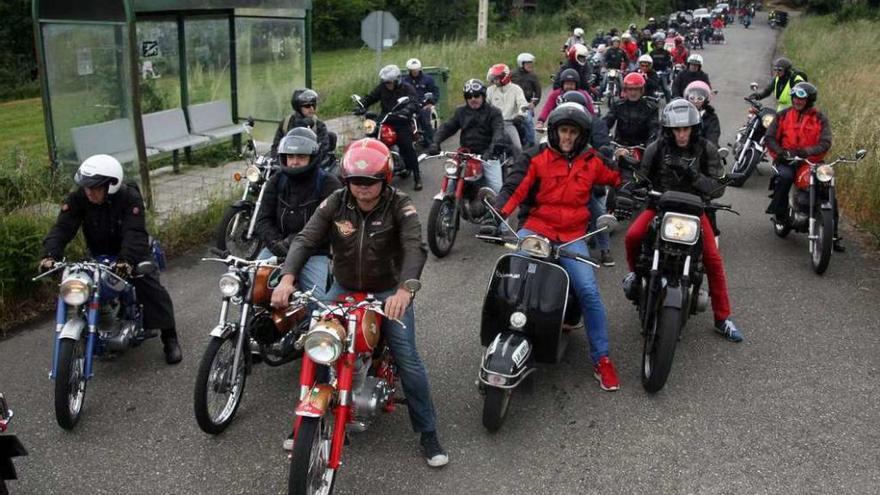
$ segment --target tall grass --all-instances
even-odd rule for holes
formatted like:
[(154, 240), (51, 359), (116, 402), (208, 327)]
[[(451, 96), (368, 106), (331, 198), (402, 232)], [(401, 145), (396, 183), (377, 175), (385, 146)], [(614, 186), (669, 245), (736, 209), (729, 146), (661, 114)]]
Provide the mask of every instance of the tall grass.
[(843, 166), (839, 168), (839, 200), (847, 216), (880, 238), (880, 107), (877, 96), (877, 89), (880, 85), (880, 22), (863, 20), (835, 24), (833, 16), (811, 17), (804, 16), (793, 20), (782, 36), (780, 45), (782, 53), (790, 57), (796, 66), (805, 70), (811, 80), (819, 89), (818, 107), (830, 118), (833, 131), (833, 146), (829, 157), (842, 154), (851, 155), (855, 150), (864, 148), (869, 151), (868, 157), (855, 166)]

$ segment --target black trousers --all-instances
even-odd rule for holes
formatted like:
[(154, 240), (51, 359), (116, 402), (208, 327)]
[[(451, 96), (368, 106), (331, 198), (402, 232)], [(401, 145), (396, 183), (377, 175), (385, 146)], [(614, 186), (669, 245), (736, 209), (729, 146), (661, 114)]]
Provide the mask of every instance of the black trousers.
[(156, 329), (167, 330), (175, 328), (175, 323), (173, 305), (170, 295), (161, 284), (157, 272), (141, 277), (133, 278), (132, 283), (135, 287), (137, 299), (143, 308), (143, 323), (145, 329)]
[(780, 220), (787, 219), (789, 214), (789, 193), (794, 181), (795, 171), (795, 167), (789, 164), (777, 162), (776, 165), (778, 172), (774, 179), (774, 189), (772, 200), (768, 210)]
[(419, 165), (416, 153), (413, 146), (411, 122), (410, 120), (403, 121), (396, 118), (391, 124), (397, 133), (397, 145), (406, 169), (411, 171), (416, 178), (420, 177)]

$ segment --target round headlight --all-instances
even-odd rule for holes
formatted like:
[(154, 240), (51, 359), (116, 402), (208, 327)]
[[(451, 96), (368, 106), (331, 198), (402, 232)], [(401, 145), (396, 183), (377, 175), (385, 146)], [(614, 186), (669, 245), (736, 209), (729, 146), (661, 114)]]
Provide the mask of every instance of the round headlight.
[(342, 355), (344, 342), (343, 339), (345, 334), (343, 328), (338, 323), (330, 321), (322, 321), (315, 324), (306, 336), (304, 343), (304, 349), (309, 358), (316, 363), (326, 365), (334, 362)]
[(261, 170), (256, 166), (252, 165), (247, 168), (245, 175), (248, 181), (252, 183), (260, 182), (261, 176)]
[(222, 275), (219, 281), (219, 287), (221, 294), (225, 297), (232, 297), (240, 293), (242, 285), (240, 278), (235, 273), (227, 273)]
[(528, 255), (540, 258), (547, 258), (552, 252), (552, 248), (549, 240), (543, 237), (535, 235), (531, 235), (524, 238), (520, 243), (519, 249), (523, 251)]
[(86, 275), (82, 273), (76, 273), (71, 275), (62, 282), (60, 289), (60, 293), (65, 303), (74, 306), (79, 306), (87, 302), (90, 295), (91, 279)]
[(821, 182), (830, 182), (834, 176), (834, 170), (832, 166), (827, 165), (823, 164), (816, 168), (816, 178)]
[(367, 134), (371, 134), (375, 131), (376, 127), (376, 123), (374, 120), (370, 119), (365, 119), (363, 122), (363, 128), (365, 133)]
[(444, 168), (447, 175), (457, 175), (459, 164), (452, 160), (448, 160), (444, 162)]
[(510, 317), (510, 324), (511, 328), (516, 329), (520, 329), (524, 327), (527, 321), (527, 318), (525, 314), (521, 312), (513, 312)]
[(763, 127), (768, 128), (772, 123), (775, 117), (776, 116), (772, 114), (768, 114), (762, 117), (762, 123)]

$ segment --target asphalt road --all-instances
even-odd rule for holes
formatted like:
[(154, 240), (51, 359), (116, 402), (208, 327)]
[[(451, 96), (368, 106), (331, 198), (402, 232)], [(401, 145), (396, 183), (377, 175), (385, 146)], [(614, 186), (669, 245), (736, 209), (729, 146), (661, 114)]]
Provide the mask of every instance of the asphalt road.
[[(452, 462), (441, 471), (428, 468), (420, 456), (404, 410), (378, 419), (368, 432), (354, 436), (346, 450), (337, 493), (877, 493), (880, 486), (880, 412), (878, 402), (880, 264), (866, 259), (852, 241), (846, 254), (836, 254), (823, 278), (811, 273), (805, 236), (776, 239), (765, 214), (767, 175), (725, 195), (743, 216), (721, 216), (722, 241), (735, 317), (747, 340), (740, 344), (728, 343), (711, 331), (711, 311), (692, 319), (678, 348), (671, 378), (662, 392), (650, 397), (639, 384), (641, 342), (635, 310), (622, 296), (619, 283), (625, 274), (621, 234), (613, 238), (618, 265), (597, 274), (610, 319), (611, 350), (623, 384), (617, 393), (601, 392), (591, 374), (584, 335), (573, 338), (564, 363), (538, 372), (533, 391), (516, 391), (507, 423), (498, 434), (487, 434), (480, 423), (482, 401), (474, 383), (482, 349), (477, 338), (481, 300), (491, 268), (501, 249), (474, 241), (475, 226), (465, 225), (452, 254), (441, 261), (430, 257), (417, 303), (419, 345), (429, 372), (443, 440)], [(253, 370), (235, 424), (217, 438), (200, 432), (191, 412), (195, 370), (220, 306), (216, 286), (221, 269), (192, 257), (177, 260), (163, 278), (174, 299), (186, 359), (180, 366), (165, 366), (157, 340), (112, 362), (99, 362), (88, 391), (83, 419), (72, 433), (56, 426), (52, 407), (53, 385), (47, 377), (52, 352), (50, 318), (0, 344), (0, 389), (7, 394), (16, 413), (13, 427), (31, 453), (17, 462), (21, 479), (11, 485), (14, 494), (285, 494), (288, 462), (279, 445), (288, 431), (294, 402), (298, 365)], [(749, 80), (766, 80), (775, 37), (761, 15), (752, 29), (729, 28), (726, 46), (710, 46), (702, 53), (714, 85), (726, 143), (744, 119)], [(425, 166), (426, 189), (415, 195), (424, 222), (440, 175), (439, 167)]]

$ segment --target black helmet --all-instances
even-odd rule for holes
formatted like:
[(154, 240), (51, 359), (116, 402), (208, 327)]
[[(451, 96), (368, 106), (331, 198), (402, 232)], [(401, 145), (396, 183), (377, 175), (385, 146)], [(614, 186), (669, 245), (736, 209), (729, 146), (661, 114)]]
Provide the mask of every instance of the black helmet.
[(579, 91), (569, 91), (560, 96), (558, 104), (569, 103), (575, 103), (581, 105), (584, 109), (588, 109), (588, 102), (584, 94)]
[(807, 104), (806, 108), (809, 108), (813, 106), (817, 100), (818, 92), (817, 88), (812, 84), (808, 82), (798, 82), (790, 91), (790, 96), (805, 99), (807, 100)]
[(781, 70), (787, 73), (792, 67), (792, 62), (788, 58), (784, 57), (780, 57), (774, 61), (774, 70)]
[(555, 108), (550, 114), (547, 121), (548, 133), (548, 140), (550, 147), (559, 152), (562, 153), (559, 143), (559, 127), (565, 124), (572, 125), (580, 129), (581, 132), (576, 141), (574, 147), (568, 156), (577, 156), (586, 149), (591, 137), (592, 118), (584, 107), (576, 103), (562, 103)]
[(486, 86), (481, 80), (477, 79), (469, 79), (464, 83), (463, 88), (463, 94), (466, 99), (467, 96), (480, 94), (485, 97), (487, 90)]
[(291, 100), (291, 104), (294, 111), (301, 113), (301, 108), (305, 105), (317, 105), (318, 95), (315, 91), (307, 88), (302, 89), (298, 89), (294, 91)]
[(569, 81), (573, 82), (577, 85), (581, 84), (580, 83), (580, 76), (578, 72), (571, 68), (569, 68), (562, 71), (560, 75), (560, 85), (565, 82)]
[[(316, 134), (310, 129), (306, 127), (296, 127), (288, 132), (286, 136), (281, 140), (278, 146), (278, 157), (285, 173), (292, 176), (306, 173), (311, 171), (317, 166), (318, 161), (313, 158), (318, 154), (319, 148)], [(286, 166), (286, 155), (308, 155), (312, 157), (307, 166), (291, 168)]]

